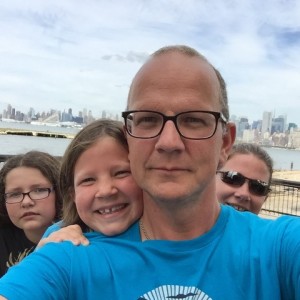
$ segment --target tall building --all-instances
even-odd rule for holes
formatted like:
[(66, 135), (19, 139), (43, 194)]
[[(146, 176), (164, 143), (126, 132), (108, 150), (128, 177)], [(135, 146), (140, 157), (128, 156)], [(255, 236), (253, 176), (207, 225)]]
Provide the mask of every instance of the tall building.
[(271, 134), (272, 134), (276, 132), (278, 133), (282, 133), (285, 132), (286, 128), (286, 116), (282, 116), (282, 115), (275, 118), (274, 117), (272, 121), (272, 125)]
[(266, 110), (263, 114), (262, 125), (262, 134), (265, 134), (266, 132), (270, 133), (271, 132), (272, 124), (272, 112), (266, 112)]
[(7, 106), (7, 118), (11, 118), (12, 112), (12, 107), (9, 103)]
[(244, 130), (248, 130), (250, 127), (248, 120), (249, 119), (245, 117), (241, 117), (237, 123), (236, 122), (237, 130), (237, 136), (238, 138), (242, 138), (243, 136), (243, 132)]

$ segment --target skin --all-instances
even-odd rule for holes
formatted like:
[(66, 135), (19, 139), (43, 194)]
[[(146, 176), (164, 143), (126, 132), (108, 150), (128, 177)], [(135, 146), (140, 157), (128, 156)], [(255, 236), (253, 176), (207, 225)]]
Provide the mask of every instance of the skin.
[[(22, 202), (13, 204), (6, 204), (6, 206), (9, 217), (14, 225), (24, 230), (25, 234), (29, 240), (35, 243), (38, 243), (46, 229), (51, 225), (56, 213), (55, 208), (55, 192), (51, 192), (47, 198), (40, 200), (31, 200), (28, 195), (25, 196)], [(21, 192), (28, 192), (38, 187), (50, 188), (52, 185), (50, 182), (38, 169), (26, 167), (18, 167), (13, 169), (6, 175), (5, 193), (18, 191)]]
[[(215, 223), (220, 211), (216, 196), (215, 183), (215, 172), (226, 160), (235, 136), (235, 128), (233, 124), (227, 124), (227, 129), (225, 133), (219, 121), (215, 135), (209, 139), (203, 140), (190, 140), (180, 137), (173, 122), (168, 121), (159, 137), (148, 139), (138, 139), (128, 136), (129, 151), (132, 173), (138, 184), (144, 190), (144, 215), (142, 220), (150, 238), (180, 240), (194, 238), (208, 231)], [(199, 58), (189, 57), (179, 53), (167, 53), (151, 59), (141, 68), (134, 80), (129, 97), (129, 110), (137, 110), (146, 109), (158, 111), (168, 115), (174, 115), (180, 112), (191, 110), (201, 110), (220, 111), (219, 96), (219, 87), (216, 75), (211, 67)]]
[(142, 193), (136, 184), (131, 174), (128, 156), (128, 151), (113, 138), (109, 137), (105, 137), (100, 139), (80, 156), (75, 165), (74, 172), (74, 185), (75, 193), (74, 198), (78, 213), (80, 217), (91, 229), (101, 232), (106, 235), (115, 235), (124, 231), (135, 221), (141, 216), (143, 207), (142, 202)]
[[(232, 206), (238, 210), (243, 211), (250, 211), (256, 214), (260, 212), (261, 208), (267, 197), (268, 196), (259, 196), (251, 194), (249, 190), (248, 182), (247, 179), (241, 187), (231, 186), (223, 182), (219, 174), (217, 177), (217, 195), (220, 202)], [(271, 175), (265, 163), (254, 155), (252, 154), (236, 154), (228, 160), (223, 166), (222, 171), (236, 171), (249, 178), (259, 180), (266, 182), (269, 182), (270, 176)]]

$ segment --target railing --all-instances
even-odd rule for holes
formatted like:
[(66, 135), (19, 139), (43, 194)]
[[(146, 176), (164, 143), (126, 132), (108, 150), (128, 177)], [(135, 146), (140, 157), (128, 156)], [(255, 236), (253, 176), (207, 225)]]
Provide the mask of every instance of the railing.
[(281, 215), (287, 215), (300, 216), (300, 182), (286, 180), (274, 179), (273, 178), (271, 186), (272, 191), (270, 192), (269, 196), (263, 206), (262, 211), (261, 210), (262, 215), (268, 215), (272, 217), (277, 217)]
[[(263, 206), (261, 213), (262, 215), (266, 215), (272, 217), (277, 217), (281, 215), (287, 215), (300, 216), (300, 182), (286, 180), (274, 179), (273, 178), (271, 186), (272, 191), (270, 192), (269, 196)], [(7, 160), (7, 159), (13, 155), (0, 155), (0, 169), (1, 167), (1, 163)]]

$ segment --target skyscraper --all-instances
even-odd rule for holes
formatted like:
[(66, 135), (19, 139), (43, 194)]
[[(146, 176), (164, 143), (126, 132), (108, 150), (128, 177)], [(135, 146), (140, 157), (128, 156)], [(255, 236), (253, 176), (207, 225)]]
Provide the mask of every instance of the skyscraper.
[(266, 112), (266, 110), (263, 114), (262, 123), (262, 134), (266, 133), (266, 132), (270, 133), (271, 132), (272, 120), (272, 112)]

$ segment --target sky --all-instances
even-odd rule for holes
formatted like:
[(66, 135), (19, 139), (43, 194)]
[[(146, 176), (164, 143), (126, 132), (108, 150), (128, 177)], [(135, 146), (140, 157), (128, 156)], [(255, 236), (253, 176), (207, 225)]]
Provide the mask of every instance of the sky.
[(9, 104), (25, 113), (32, 107), (38, 112), (53, 110), (65, 111), (72, 107), (74, 115), (85, 108), (92, 111), (94, 116), (100, 116), (103, 110), (110, 114), (119, 113), (125, 109), (128, 90), (133, 77), (150, 54), (159, 48), (167, 45), (184, 44), (194, 48), (204, 55), (221, 73), (225, 79), (228, 89), (230, 113), (239, 117), (248, 117), (250, 121), (261, 119), (264, 111), (272, 111), (275, 116), (286, 115), (288, 122), (300, 123), (300, 1), (295, 0), (130, 0), (0, 0), (0, 113)]

